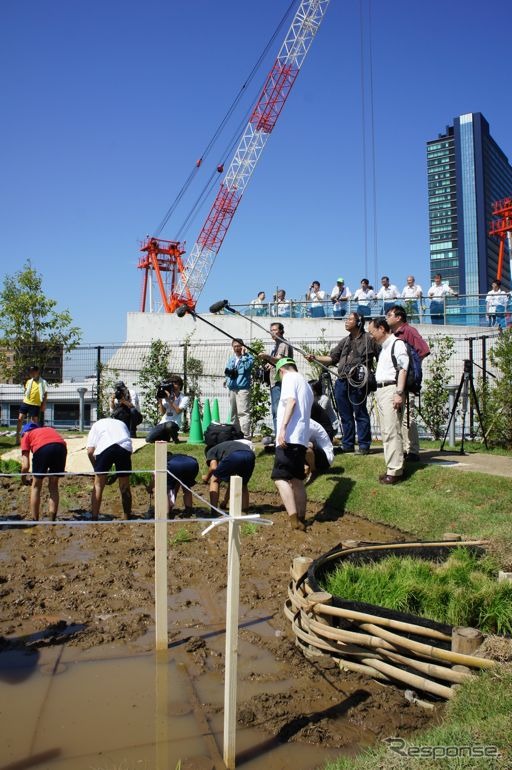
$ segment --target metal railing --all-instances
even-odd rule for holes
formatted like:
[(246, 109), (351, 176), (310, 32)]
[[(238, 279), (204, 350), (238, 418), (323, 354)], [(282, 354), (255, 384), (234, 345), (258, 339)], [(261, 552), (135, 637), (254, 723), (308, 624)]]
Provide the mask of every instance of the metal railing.
[(432, 300), (426, 297), (416, 300), (399, 298), (387, 300), (375, 299), (363, 302), (351, 298), (336, 304), (329, 300), (314, 303), (304, 300), (289, 300), (259, 304), (231, 305), (247, 316), (264, 316), (272, 318), (334, 318), (343, 319), (350, 313), (355, 311), (368, 318), (385, 315), (388, 308), (396, 304), (403, 306), (407, 313), (409, 322), (416, 323), (439, 325), (498, 327), (505, 328), (512, 325), (512, 303), (509, 296), (504, 297), (504, 304), (492, 307), (488, 306), (486, 294), (449, 296)]

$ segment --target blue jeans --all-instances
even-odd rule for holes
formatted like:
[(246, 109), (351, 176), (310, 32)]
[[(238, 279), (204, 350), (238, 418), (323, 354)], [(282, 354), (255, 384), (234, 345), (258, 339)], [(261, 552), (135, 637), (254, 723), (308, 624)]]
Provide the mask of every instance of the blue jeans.
[(431, 324), (442, 325), (444, 322), (444, 301), (432, 299), (430, 305)]
[(337, 379), (335, 385), (335, 396), (342, 424), (343, 437), (342, 444), (344, 450), (353, 450), (355, 443), (355, 429), (357, 425), (358, 444), (360, 449), (369, 449), (371, 441), (371, 433), (370, 420), (366, 405), (367, 399), (366, 388), (355, 388), (349, 385), (346, 379)]

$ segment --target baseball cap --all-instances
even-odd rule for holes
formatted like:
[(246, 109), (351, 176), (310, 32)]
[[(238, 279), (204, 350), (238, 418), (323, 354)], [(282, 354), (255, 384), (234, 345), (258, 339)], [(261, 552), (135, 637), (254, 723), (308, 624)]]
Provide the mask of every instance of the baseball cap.
[(36, 428), (40, 428), (39, 424), (33, 422), (29, 422), (29, 423), (24, 424), (21, 430), (21, 435), (23, 435), (27, 432)]
[(283, 366), (290, 365), (294, 365), (292, 366), (296, 367), (296, 363), (294, 359), (289, 357), (286, 357), (279, 359), (276, 364), (276, 374), (278, 374), (280, 370)]
[(344, 279), (342, 277), (338, 277), (337, 279), (337, 283), (344, 283)]

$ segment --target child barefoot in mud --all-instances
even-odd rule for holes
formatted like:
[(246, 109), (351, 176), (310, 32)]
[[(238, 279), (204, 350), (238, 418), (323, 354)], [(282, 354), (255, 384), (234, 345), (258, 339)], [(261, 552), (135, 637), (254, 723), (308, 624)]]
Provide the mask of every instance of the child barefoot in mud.
[(39, 519), (41, 492), (45, 475), (50, 474), (48, 478), (49, 498), (49, 511), (51, 520), (55, 521), (58, 510), (59, 500), (59, 476), (53, 474), (64, 474), (67, 452), (66, 442), (52, 427), (40, 427), (38, 423), (30, 422), (23, 426), (21, 430), (22, 474), (22, 484), (30, 485), (27, 475), (30, 467), (29, 455), (33, 452), (32, 465), (32, 478), (30, 500), (30, 514), (35, 521)]
[(209, 449), (206, 455), (206, 460), (208, 467), (208, 472), (202, 477), (205, 483), (209, 482), (210, 502), (212, 506), (219, 507), (219, 496), (220, 482), (227, 482), (228, 488), (222, 506), (226, 507), (227, 499), (229, 492), (229, 481), (231, 476), (238, 475), (242, 477), (242, 510), (247, 513), (249, 505), (249, 499), (248, 484), (253, 472), (255, 464), (255, 454), (249, 439), (222, 442)]

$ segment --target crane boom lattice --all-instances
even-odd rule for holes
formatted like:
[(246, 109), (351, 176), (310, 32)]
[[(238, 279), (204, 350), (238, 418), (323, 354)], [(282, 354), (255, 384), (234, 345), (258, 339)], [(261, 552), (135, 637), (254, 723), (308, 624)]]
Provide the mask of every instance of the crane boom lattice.
[(264, 85), (205, 222), (171, 293), (169, 301), (165, 300), (164, 305), (171, 312), (181, 305), (195, 307), (238, 206), (268, 139), (278, 119), (328, 7), (330, 0), (302, 0), (296, 12), (284, 41)]

